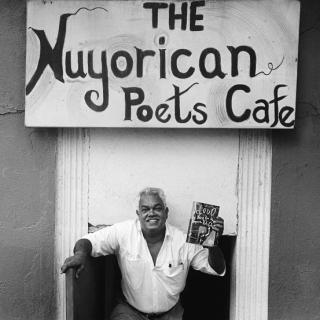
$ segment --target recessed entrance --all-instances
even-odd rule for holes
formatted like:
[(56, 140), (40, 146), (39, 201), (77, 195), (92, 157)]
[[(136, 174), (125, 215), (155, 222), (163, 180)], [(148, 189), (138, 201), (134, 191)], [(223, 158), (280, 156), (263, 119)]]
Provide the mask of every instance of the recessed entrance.
[[(188, 141), (188, 136), (204, 141), (206, 134), (210, 137), (207, 141), (214, 143), (210, 135), (217, 136), (217, 145), (221, 146), (220, 152), (216, 147), (216, 156), (221, 164), (225, 156), (225, 165), (232, 156), (227, 151), (228, 147), (236, 145), (235, 179), (234, 184), (225, 185), (223, 190), (227, 195), (228, 187), (233, 186), (230, 197), (235, 199), (235, 213), (238, 223), (238, 234), (231, 262), (230, 319), (267, 319), (269, 233), (271, 153), (271, 143), (266, 133), (262, 131), (226, 131), (201, 131), (192, 134), (185, 130), (177, 132), (177, 136), (173, 136), (173, 141)], [(133, 131), (116, 129), (109, 131), (110, 135), (105, 134), (105, 130), (62, 129), (59, 134), (59, 143), (57, 167), (57, 201), (56, 224), (57, 235), (56, 250), (57, 271), (63, 259), (71, 254), (74, 243), (81, 235), (87, 233), (92, 211), (92, 191), (95, 190), (92, 185), (92, 164), (98, 164), (101, 160), (106, 166), (106, 161), (94, 150), (100, 146), (101, 151), (106, 140), (116, 136), (118, 140), (112, 145), (116, 148), (121, 144), (121, 134), (124, 141), (134, 134), (138, 136), (149, 131), (141, 129), (137, 134)], [(65, 309), (65, 296), (63, 279), (60, 275), (57, 279), (57, 294), (59, 311), (58, 320), (64, 319)], [(219, 169), (220, 179), (216, 179), (217, 192), (223, 188), (223, 183), (229, 176), (223, 173), (223, 165)], [(105, 154), (114, 155), (114, 149), (107, 149)], [(189, 148), (185, 156), (191, 156), (194, 149)], [(151, 134), (161, 136), (161, 131), (153, 130)], [(112, 180), (105, 180), (106, 191), (108, 184), (112, 186)], [(171, 221), (177, 224), (181, 223), (180, 219)], [(96, 174), (103, 174), (100, 168)], [(101, 199), (105, 199), (105, 194), (101, 194)], [(163, 149), (170, 155), (170, 150)], [(189, 216), (190, 208), (186, 215)], [(142, 151), (138, 147), (137, 152)], [(104, 224), (113, 223), (107, 221)], [(201, 154), (196, 156), (201, 158)], [(175, 207), (177, 213), (178, 207)]]

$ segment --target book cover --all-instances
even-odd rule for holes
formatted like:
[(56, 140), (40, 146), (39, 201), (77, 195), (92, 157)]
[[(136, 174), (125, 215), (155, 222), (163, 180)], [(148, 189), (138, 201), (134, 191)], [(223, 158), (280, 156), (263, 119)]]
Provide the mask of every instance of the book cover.
[(218, 215), (220, 207), (215, 205), (194, 201), (193, 200), (193, 204), (188, 229), (186, 242), (200, 244), (206, 247), (211, 247), (215, 245), (217, 240), (216, 233), (213, 229), (213, 221)]

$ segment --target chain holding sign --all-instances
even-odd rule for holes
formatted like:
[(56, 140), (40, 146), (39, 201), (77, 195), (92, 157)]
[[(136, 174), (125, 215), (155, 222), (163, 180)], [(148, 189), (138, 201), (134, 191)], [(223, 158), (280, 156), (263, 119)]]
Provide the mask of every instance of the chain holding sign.
[(202, 128), (293, 128), (295, 119), (299, 14), (299, 1), (186, 1), (58, 1), (44, 4), (40, 1), (30, 0), (28, 4), (27, 21), (26, 113), (25, 120), (27, 126), (56, 127), (125, 127)]

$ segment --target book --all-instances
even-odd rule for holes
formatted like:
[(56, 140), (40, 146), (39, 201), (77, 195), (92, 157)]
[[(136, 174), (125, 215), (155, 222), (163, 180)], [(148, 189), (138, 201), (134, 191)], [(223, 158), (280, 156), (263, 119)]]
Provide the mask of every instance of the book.
[(216, 233), (213, 229), (213, 223), (214, 219), (218, 216), (220, 207), (215, 205), (194, 201), (191, 212), (191, 216), (189, 222), (188, 230), (187, 235), (186, 242), (198, 244), (202, 245), (205, 247), (211, 247), (217, 244), (217, 237)]

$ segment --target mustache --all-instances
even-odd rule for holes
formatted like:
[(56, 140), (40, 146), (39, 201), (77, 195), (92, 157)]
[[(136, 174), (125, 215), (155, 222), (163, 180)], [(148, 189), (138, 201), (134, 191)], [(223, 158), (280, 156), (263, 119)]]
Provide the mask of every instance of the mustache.
[(156, 219), (160, 219), (161, 218), (157, 215), (150, 215), (146, 217), (146, 220)]

